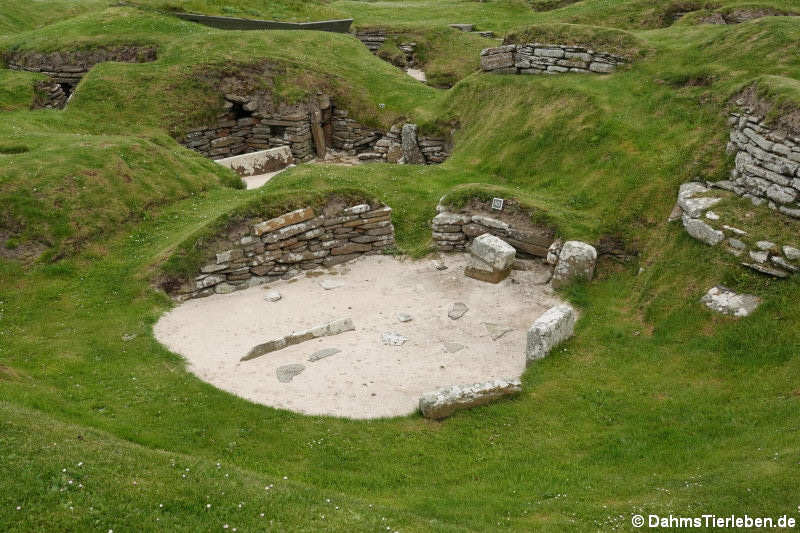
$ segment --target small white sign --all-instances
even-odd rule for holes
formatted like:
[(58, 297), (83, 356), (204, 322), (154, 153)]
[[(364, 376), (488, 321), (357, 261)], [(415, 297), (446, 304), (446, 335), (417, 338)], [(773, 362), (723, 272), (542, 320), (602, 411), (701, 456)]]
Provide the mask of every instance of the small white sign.
[(492, 203), (491, 205), (492, 209), (502, 211), (504, 204), (504, 199), (500, 198), (493, 198)]

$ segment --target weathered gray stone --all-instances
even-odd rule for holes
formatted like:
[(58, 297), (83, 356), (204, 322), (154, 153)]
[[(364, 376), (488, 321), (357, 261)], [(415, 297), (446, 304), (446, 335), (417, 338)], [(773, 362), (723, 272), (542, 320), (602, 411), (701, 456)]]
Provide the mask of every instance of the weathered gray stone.
[(527, 333), (526, 358), (527, 363), (546, 357), (554, 347), (573, 335), (576, 313), (571, 306), (564, 304), (551, 308), (534, 321)]
[(467, 385), (457, 385), (424, 394), (420, 399), (419, 404), (420, 411), (424, 417), (438, 420), (448, 417), (458, 410), (471, 408), (491, 402), (503, 397), (513, 395), (522, 391), (520, 380), (495, 380), (490, 382)]
[(689, 235), (696, 239), (701, 241), (709, 245), (714, 246), (718, 244), (725, 238), (723, 232), (716, 230), (706, 223), (699, 219), (689, 217), (686, 215), (682, 215), (682, 221), (684, 226)]
[(381, 337), (381, 340), (384, 345), (395, 346), (401, 346), (408, 341), (408, 337), (396, 333), (388, 332), (384, 332)]
[(277, 290), (269, 290), (265, 295), (264, 299), (267, 301), (272, 302), (276, 302), (280, 300), (281, 300), (282, 296)]
[(708, 209), (722, 200), (718, 197), (698, 197), (698, 195), (709, 193), (709, 189), (697, 183), (690, 182), (681, 185), (678, 196), (678, 204), (681, 208), (683, 213), (693, 218), (699, 217)]
[(768, 257), (768, 253), (764, 251), (754, 251), (749, 251), (749, 255), (754, 262), (762, 264), (767, 262)]
[(331, 290), (339, 288), (344, 286), (346, 284), (342, 281), (327, 278), (319, 281), (319, 286), (325, 290)]
[(756, 247), (760, 249), (760, 250), (767, 251), (772, 250), (776, 248), (776, 244), (772, 242), (763, 240), (761, 240), (756, 242)]
[(493, 341), (497, 341), (506, 334), (514, 330), (514, 328), (510, 326), (506, 325), (490, 323), (483, 323)]
[(303, 208), (285, 214), (267, 221), (257, 224), (253, 228), (253, 233), (259, 236), (285, 227), (291, 225), (297, 224), (313, 218), (315, 212), (310, 208)]
[(593, 277), (597, 256), (597, 252), (595, 248), (589, 244), (578, 241), (566, 241), (561, 248), (558, 261), (554, 269), (551, 283), (554, 288), (558, 288), (562, 287), (576, 279), (583, 279), (590, 282)]
[(443, 344), (443, 350), (448, 353), (455, 353), (462, 350), (466, 348), (464, 345), (457, 343), (446, 341)]
[(740, 317), (745, 317), (752, 313), (758, 306), (761, 302), (760, 298), (756, 296), (745, 294), (738, 294), (722, 286), (714, 286), (701, 298), (701, 302), (705, 304), (708, 308), (719, 313)]
[(787, 259), (794, 261), (800, 260), (800, 249), (792, 246), (784, 245), (783, 248), (783, 252)]
[(305, 366), (301, 364), (290, 364), (281, 366), (276, 369), (276, 375), (278, 380), (282, 383), (286, 383), (291, 382), (293, 378), (300, 374), (305, 370)]
[(418, 145), (418, 129), (416, 124), (404, 124), (402, 128), (401, 139), (404, 161), (405, 159), (406, 164), (425, 164), (425, 158)]
[(308, 362), (315, 362), (324, 358), (326, 358), (341, 352), (341, 350), (337, 348), (327, 348), (315, 352), (311, 354), (308, 358)]
[(730, 247), (735, 249), (738, 250), (743, 250), (747, 249), (745, 243), (740, 240), (731, 237), (731, 238), (728, 239), (728, 243)]
[(778, 268), (774, 268), (764, 264), (754, 263), (742, 263), (742, 265), (747, 267), (758, 272), (774, 277), (779, 278), (786, 278), (789, 274), (785, 271)]
[(481, 260), (495, 270), (506, 270), (510, 268), (513, 263), (516, 254), (516, 250), (511, 246), (499, 238), (490, 234), (486, 233), (474, 239), (470, 247), (470, 251), (471, 255)]
[(457, 302), (450, 305), (448, 312), (448, 317), (453, 320), (459, 319), (465, 315), (469, 309), (466, 304), (461, 302)]
[(203, 273), (212, 273), (219, 272), (225, 270), (230, 266), (227, 262), (222, 264), (210, 264), (202, 266), (200, 270), (202, 274)]
[(771, 256), (770, 259), (777, 267), (781, 268), (790, 272), (796, 272), (800, 269), (796, 266), (790, 263), (782, 257), (778, 256)]
[(346, 318), (333, 321), (310, 329), (293, 332), (286, 336), (271, 340), (256, 346), (245, 356), (241, 358), (241, 361), (247, 361), (274, 351), (320, 337), (337, 335), (346, 332), (355, 330), (355, 326), (350, 318)]
[(446, 225), (446, 226), (455, 225), (462, 225), (470, 222), (472, 217), (467, 215), (445, 212), (442, 212), (436, 215), (431, 223), (435, 226)]
[(396, 316), (399, 322), (409, 322), (413, 320), (413, 318), (410, 314), (406, 313), (398, 313)]

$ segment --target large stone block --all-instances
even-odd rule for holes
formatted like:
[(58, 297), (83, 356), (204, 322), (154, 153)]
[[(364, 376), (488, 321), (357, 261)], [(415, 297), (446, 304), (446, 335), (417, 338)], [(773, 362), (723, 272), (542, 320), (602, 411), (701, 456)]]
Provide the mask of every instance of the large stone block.
[(589, 244), (578, 241), (567, 241), (562, 246), (559, 254), (558, 261), (554, 269), (552, 280), (552, 285), (555, 289), (561, 287), (576, 279), (583, 279), (590, 281), (593, 277), (595, 265), (597, 257), (597, 252), (595, 248)]
[(406, 164), (425, 164), (425, 158), (418, 145), (418, 128), (416, 124), (404, 124), (401, 131), (401, 142), (403, 154)]
[(527, 341), (525, 354), (527, 363), (546, 357), (554, 347), (573, 335), (576, 316), (574, 309), (570, 305), (562, 304), (550, 309), (540, 316), (531, 326), (527, 333)]
[(489, 382), (466, 385), (457, 385), (424, 394), (419, 400), (419, 409), (424, 417), (432, 419), (442, 419), (452, 415), (456, 410), (467, 409), (489, 403), (501, 398), (519, 393), (522, 390), (520, 380), (495, 380)]
[(682, 220), (684, 227), (689, 235), (696, 239), (701, 241), (711, 246), (715, 246), (724, 240), (724, 234), (722, 231), (716, 230), (710, 225), (699, 219), (683, 215)]
[(466, 276), (486, 282), (497, 283), (508, 277), (516, 255), (516, 250), (512, 246), (493, 235), (486, 233), (474, 239), (470, 247), (470, 256), (465, 271)]
[(515, 64), (513, 52), (505, 52), (501, 53), (481, 56), (481, 70), (489, 72), (504, 69), (515, 69)]

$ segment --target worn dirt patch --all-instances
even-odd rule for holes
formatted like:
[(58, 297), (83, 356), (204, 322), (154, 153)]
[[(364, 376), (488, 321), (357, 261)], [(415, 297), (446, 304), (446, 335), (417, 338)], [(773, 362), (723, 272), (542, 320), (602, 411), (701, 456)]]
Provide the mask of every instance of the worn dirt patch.
[[(531, 323), (546, 310), (561, 302), (544, 286), (535, 283), (542, 278), (536, 271), (513, 272), (510, 278), (496, 285), (480, 282), (464, 276), (465, 255), (452, 255), (444, 259), (449, 269), (438, 271), (430, 260), (415, 261), (385, 256), (366, 256), (354, 262), (334, 268), (331, 273), (270, 284), (268, 290), (278, 290), (283, 297), (277, 302), (266, 301), (263, 287), (186, 302), (164, 315), (153, 329), (158, 340), (187, 359), (189, 370), (205, 381), (250, 401), (307, 414), (337, 416), (363, 419), (413, 414), (423, 393), (454, 384), (474, 383), (499, 378), (517, 378), (524, 372), (526, 332)], [(239, 361), (255, 344), (342, 318), (352, 318), (357, 330), (294, 345), (245, 362)], [(448, 319), (448, 308), (455, 302), (464, 302), (470, 310), (459, 320)], [(402, 346), (384, 345), (380, 339), (387, 331), (409, 338)], [(338, 348), (342, 352), (311, 362), (309, 355), (327, 348)], [(306, 368), (286, 382), (286, 366), (301, 364)], [(327, 291), (319, 284), (329, 278), (345, 283), (342, 287)], [(499, 329), (490, 325), (510, 326), (512, 330), (493, 340)], [(413, 320), (402, 323), (396, 315), (407, 312)]]

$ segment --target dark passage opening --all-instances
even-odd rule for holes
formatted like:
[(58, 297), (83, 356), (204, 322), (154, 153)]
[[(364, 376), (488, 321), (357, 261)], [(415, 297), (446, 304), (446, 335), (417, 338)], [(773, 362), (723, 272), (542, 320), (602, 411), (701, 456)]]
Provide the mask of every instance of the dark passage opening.
[(237, 120), (243, 118), (251, 117), (252, 113), (244, 109), (243, 104), (238, 102), (233, 102), (233, 107), (231, 108), (231, 112)]
[(58, 85), (60, 86), (65, 96), (68, 98), (70, 97), (73, 91), (73, 87), (71, 84), (67, 83), (59, 83)]

